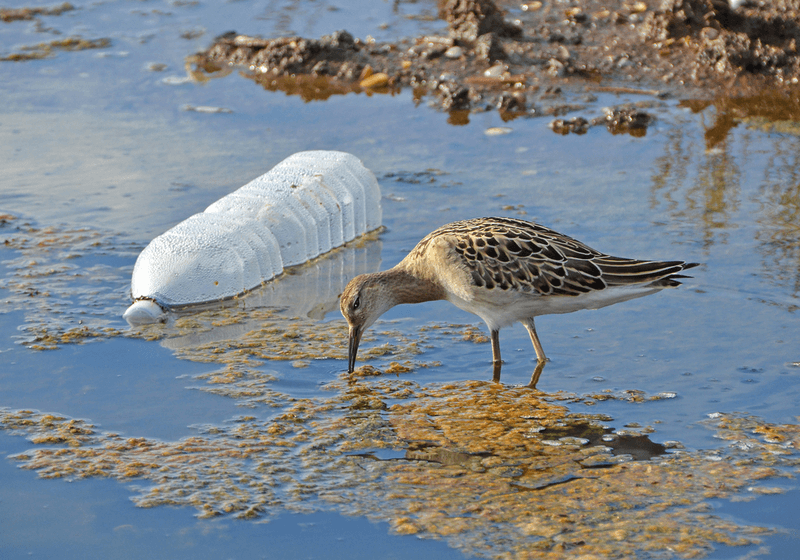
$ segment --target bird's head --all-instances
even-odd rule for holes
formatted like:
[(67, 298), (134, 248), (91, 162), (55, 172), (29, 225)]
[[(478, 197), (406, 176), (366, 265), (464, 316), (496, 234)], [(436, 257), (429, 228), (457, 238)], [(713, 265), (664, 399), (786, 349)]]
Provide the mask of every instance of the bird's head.
[(349, 326), (349, 349), (348, 372), (353, 372), (359, 343), (363, 332), (369, 327), (384, 313), (396, 304), (395, 299), (390, 288), (379, 273), (359, 275), (349, 282), (341, 296), (340, 303), (340, 309)]

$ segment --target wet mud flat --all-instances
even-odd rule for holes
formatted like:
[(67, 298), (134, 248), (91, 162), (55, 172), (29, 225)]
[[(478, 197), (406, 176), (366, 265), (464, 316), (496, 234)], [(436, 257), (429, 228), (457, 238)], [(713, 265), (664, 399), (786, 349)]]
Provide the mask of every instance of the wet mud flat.
[[(769, 88), (788, 95), (800, 81), (800, 57), (798, 53), (800, 0), (767, 2), (714, 0), (685, 0), (541, 2), (537, 0), (525, 3), (484, 0), (449, 0), (438, 2), (439, 16), (448, 23), (447, 34), (409, 38), (393, 42), (376, 42), (370, 38), (355, 38), (345, 30), (319, 38), (288, 37), (266, 38), (231, 31), (215, 39), (210, 48), (188, 59), (196, 75), (226, 73), (233, 67), (271, 91), (281, 90), (311, 100), (354, 91), (390, 92), (413, 87), (416, 101), (425, 98), (451, 114), (452, 124), (466, 123), (468, 113), (498, 109), (505, 121), (521, 116), (561, 116), (579, 108), (566, 102), (566, 92), (585, 92), (590, 102), (592, 91), (650, 94), (656, 99), (669, 96), (712, 99), (720, 95), (746, 97)], [(639, 106), (608, 109), (605, 119), (556, 121), (551, 126), (557, 133), (582, 132), (594, 125), (605, 124), (611, 132), (641, 134), (652, 120), (645, 102)]]

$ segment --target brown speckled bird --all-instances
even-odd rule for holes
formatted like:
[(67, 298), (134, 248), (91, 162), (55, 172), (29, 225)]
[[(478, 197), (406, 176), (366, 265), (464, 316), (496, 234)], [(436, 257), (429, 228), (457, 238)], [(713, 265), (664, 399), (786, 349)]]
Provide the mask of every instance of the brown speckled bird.
[(349, 325), (349, 352), (348, 371), (353, 372), (361, 335), (384, 313), (397, 304), (445, 300), (482, 318), (490, 330), (495, 377), (499, 378), (500, 363), (499, 329), (520, 321), (529, 332), (538, 360), (533, 386), (546, 359), (534, 325), (535, 316), (600, 308), (611, 304), (654, 293), (664, 288), (679, 285), (680, 272), (698, 264), (679, 261), (650, 261), (615, 257), (604, 254), (572, 238), (540, 225), (518, 219), (489, 217), (458, 221), (443, 226), (428, 235), (397, 265), (390, 270), (357, 276), (349, 282), (341, 297), (340, 308)]

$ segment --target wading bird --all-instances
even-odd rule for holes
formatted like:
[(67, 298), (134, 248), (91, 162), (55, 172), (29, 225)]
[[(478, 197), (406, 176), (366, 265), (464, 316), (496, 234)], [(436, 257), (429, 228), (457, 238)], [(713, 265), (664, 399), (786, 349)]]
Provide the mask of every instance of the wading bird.
[(654, 293), (664, 288), (679, 286), (682, 271), (698, 265), (681, 261), (655, 261), (613, 257), (600, 252), (572, 238), (540, 225), (519, 219), (487, 217), (454, 222), (443, 226), (428, 235), (398, 264), (390, 270), (357, 276), (349, 282), (341, 297), (340, 308), (349, 325), (349, 349), (348, 372), (353, 372), (360, 340), (365, 330), (387, 311), (398, 304), (445, 300), (484, 319), (490, 331), (495, 379), (499, 379), (501, 362), (499, 329), (520, 321), (529, 332), (538, 361), (530, 386), (535, 386), (546, 359), (534, 325), (534, 318), (540, 315), (566, 313), (584, 309), (594, 309)]

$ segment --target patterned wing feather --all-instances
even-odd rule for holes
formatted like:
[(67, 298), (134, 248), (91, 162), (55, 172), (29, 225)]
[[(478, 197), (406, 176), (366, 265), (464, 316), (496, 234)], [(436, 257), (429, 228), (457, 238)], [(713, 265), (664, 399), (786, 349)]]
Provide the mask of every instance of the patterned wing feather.
[(476, 287), (527, 292), (543, 295), (578, 295), (614, 286), (641, 284), (666, 287), (678, 284), (679, 272), (696, 265), (678, 261), (660, 262), (619, 258), (606, 255), (572, 238), (540, 225), (511, 218), (481, 218), (451, 223), (433, 232), (420, 242), (416, 250), (423, 251), (433, 237), (447, 235), (454, 239), (454, 249), (465, 264)]

